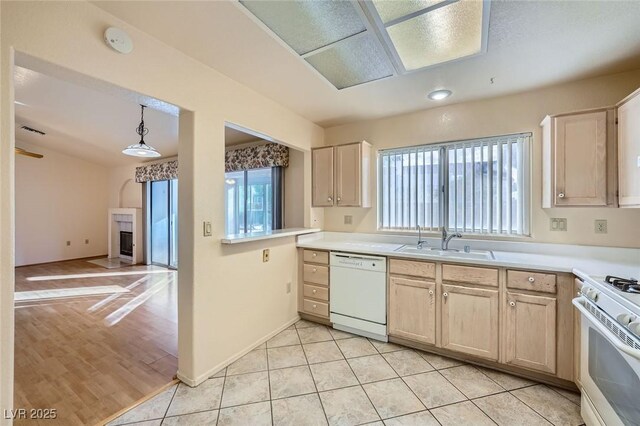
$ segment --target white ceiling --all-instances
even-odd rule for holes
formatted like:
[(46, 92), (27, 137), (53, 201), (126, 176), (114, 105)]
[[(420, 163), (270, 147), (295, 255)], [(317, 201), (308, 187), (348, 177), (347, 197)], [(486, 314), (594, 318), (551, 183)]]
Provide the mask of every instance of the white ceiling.
[[(442, 105), (518, 92), (570, 80), (640, 68), (640, 1), (623, 2), (611, 1), (498, 1), (492, 2), (487, 54), (404, 75), (393, 77), (338, 91), (236, 1), (166, 2), (131, 1), (124, 2), (96, 1), (97, 6), (223, 73), (325, 127), (353, 121), (398, 114)], [(426, 94), (437, 88), (449, 88), (454, 94), (445, 101), (435, 102), (426, 99)]]
[[(138, 142), (140, 138), (135, 131), (140, 121), (140, 106), (131, 99), (122, 98), (71, 83), (24, 68), (16, 67), (15, 76), (15, 89), (16, 139), (38, 146), (74, 156), (103, 166), (115, 166), (142, 162), (143, 159), (127, 156), (120, 152), (127, 146)], [(152, 108), (146, 108), (144, 117), (149, 133), (145, 138), (145, 142), (157, 149), (165, 158), (177, 155), (178, 149), (178, 117)], [(24, 125), (46, 132), (44, 136), (20, 129)]]

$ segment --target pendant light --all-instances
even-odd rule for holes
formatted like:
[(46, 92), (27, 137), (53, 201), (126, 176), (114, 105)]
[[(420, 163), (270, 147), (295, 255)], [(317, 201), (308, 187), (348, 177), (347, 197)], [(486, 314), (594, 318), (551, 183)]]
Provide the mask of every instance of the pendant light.
[(126, 155), (138, 157), (160, 157), (161, 155), (158, 151), (144, 142), (144, 137), (149, 131), (144, 125), (144, 105), (140, 105), (141, 107), (141, 121), (136, 131), (141, 138), (139, 143), (137, 144), (130, 145), (125, 149), (121, 152)]

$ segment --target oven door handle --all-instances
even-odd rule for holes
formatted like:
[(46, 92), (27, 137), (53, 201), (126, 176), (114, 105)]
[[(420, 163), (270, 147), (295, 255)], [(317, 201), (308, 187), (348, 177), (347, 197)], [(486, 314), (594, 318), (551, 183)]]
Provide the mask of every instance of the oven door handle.
[(572, 304), (586, 317), (587, 317), (596, 329), (608, 339), (617, 349), (638, 360), (640, 360), (640, 351), (632, 348), (620, 342), (620, 339), (608, 329), (589, 312), (583, 305), (582, 297), (572, 299)]

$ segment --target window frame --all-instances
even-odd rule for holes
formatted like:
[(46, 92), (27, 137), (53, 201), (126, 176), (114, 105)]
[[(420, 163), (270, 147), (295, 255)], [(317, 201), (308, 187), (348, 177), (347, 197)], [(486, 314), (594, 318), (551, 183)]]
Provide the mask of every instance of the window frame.
[[(390, 233), (415, 232), (420, 224), (420, 219), (416, 213), (416, 226), (411, 226), (411, 215), (409, 215), (409, 225), (400, 227), (384, 227), (383, 198), (383, 158), (395, 153), (400, 155), (420, 150), (433, 151), (439, 151), (438, 166), (439, 189), (438, 194), (438, 227), (420, 226), (426, 232), (437, 232), (443, 225), (448, 231), (457, 232), (462, 232), (466, 235), (494, 238), (531, 238), (531, 207), (532, 187), (531, 164), (533, 160), (532, 146), (533, 132), (522, 132), (511, 134), (417, 145), (379, 150), (377, 154), (377, 161), (376, 170), (378, 174), (377, 205), (377, 231)], [(450, 199), (450, 149), (463, 149), (464, 164), (466, 164), (466, 148), (470, 146), (487, 146), (488, 156), (488, 163), (493, 159), (493, 146), (512, 145), (513, 140), (523, 139), (522, 150), (522, 170), (518, 170), (518, 176), (522, 183), (521, 205), (522, 215), (522, 232), (518, 233), (508, 229), (504, 232), (501, 221), (495, 228), (488, 217), (486, 222), (491, 228), (492, 232), (483, 229), (482, 232), (463, 230), (466, 225), (466, 219), (465, 215), (463, 227), (452, 226), (449, 219), (450, 213), (449, 203)], [(493, 170), (491, 166), (488, 179), (493, 179)], [(494, 190), (493, 185), (487, 185), (488, 191)], [(516, 215), (512, 214), (512, 219), (516, 219)], [(491, 195), (487, 195), (487, 199), (491, 199)], [(415, 196), (418, 204), (419, 197)], [(501, 161), (496, 164), (501, 166)], [(467, 175), (464, 182), (465, 188)], [(413, 191), (418, 191), (417, 186)], [(416, 170), (416, 176), (420, 175)], [(418, 161), (416, 157), (416, 166)], [(456, 173), (456, 182), (458, 178)]]

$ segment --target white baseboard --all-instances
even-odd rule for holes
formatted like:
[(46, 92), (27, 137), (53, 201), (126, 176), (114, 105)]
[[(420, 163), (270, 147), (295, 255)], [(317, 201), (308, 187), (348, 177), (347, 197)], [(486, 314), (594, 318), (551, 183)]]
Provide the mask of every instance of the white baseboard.
[(177, 378), (186, 384), (191, 387), (195, 387), (202, 383), (209, 378), (218, 372), (264, 343), (282, 331), (299, 321), (301, 317), (297, 316), (274, 331), (261, 338), (241, 351), (237, 353), (221, 363), (215, 366), (203, 374), (193, 379), (183, 376), (179, 370), (177, 373)]

